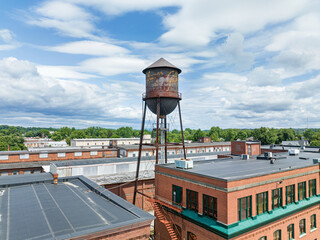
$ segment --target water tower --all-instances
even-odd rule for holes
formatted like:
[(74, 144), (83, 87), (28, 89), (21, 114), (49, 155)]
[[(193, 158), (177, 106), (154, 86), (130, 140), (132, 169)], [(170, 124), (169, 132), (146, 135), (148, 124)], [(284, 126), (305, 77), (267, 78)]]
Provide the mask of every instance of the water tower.
[[(141, 130), (139, 150), (136, 177), (134, 197), (133, 200), (133, 204), (135, 204), (140, 165), (141, 156), (143, 141), (143, 136), (146, 112), (147, 108), (157, 116), (156, 121), (156, 139), (154, 145), (156, 149), (156, 165), (159, 161), (159, 148), (161, 148), (161, 158), (164, 158), (164, 162), (167, 163), (167, 147), (170, 143), (167, 142), (167, 116), (175, 110), (178, 105), (182, 144), (184, 159), (186, 159), (186, 154), (184, 142), (182, 121), (180, 105), (181, 95), (178, 91), (178, 76), (181, 72), (181, 70), (163, 58), (161, 58), (143, 70), (143, 72), (146, 76), (146, 92), (143, 96), (144, 106)], [(159, 132), (161, 136), (161, 141), (159, 144)]]

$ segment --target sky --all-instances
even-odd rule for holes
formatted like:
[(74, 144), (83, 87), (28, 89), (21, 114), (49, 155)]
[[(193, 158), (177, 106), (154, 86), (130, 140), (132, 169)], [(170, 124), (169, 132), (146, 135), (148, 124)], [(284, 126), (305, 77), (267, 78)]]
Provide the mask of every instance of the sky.
[[(145, 77), (142, 70), (162, 57), (181, 69), (179, 77), (179, 90), (182, 94), (181, 107), (184, 127), (195, 129), (209, 129), (213, 126), (224, 128), (290, 127), (294, 128), (319, 127), (320, 111), (320, 1), (316, 0), (174, 0), (51, 0), (47, 1), (31, 0), (27, 1), (12, 0), (0, 2), (0, 124), (24, 126), (53, 127), (66, 126), (80, 128), (95, 126), (110, 128), (129, 126), (139, 130), (141, 124), (142, 106), (142, 95), (145, 91)], [(179, 127), (176, 110), (168, 117), (171, 129)], [(147, 117), (150, 127), (154, 121), (154, 116), (149, 112)]]

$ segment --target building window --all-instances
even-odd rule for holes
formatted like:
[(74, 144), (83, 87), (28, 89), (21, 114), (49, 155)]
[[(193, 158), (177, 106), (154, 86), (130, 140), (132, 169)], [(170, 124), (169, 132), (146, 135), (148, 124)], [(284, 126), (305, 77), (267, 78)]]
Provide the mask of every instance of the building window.
[(197, 212), (198, 212), (198, 192), (197, 192), (187, 189), (187, 208), (191, 210), (193, 210)]
[(306, 198), (306, 182), (300, 182), (302, 183), (298, 183), (298, 201), (302, 200)]
[(149, 156), (149, 153), (147, 151), (146, 156)]
[(197, 236), (193, 233), (191, 232), (187, 232), (187, 240), (197, 240)]
[(66, 153), (59, 153), (58, 152), (57, 157), (65, 157), (66, 155)]
[(182, 233), (181, 235), (182, 231), (182, 230), (180, 226), (175, 224), (173, 224), (173, 228), (176, 235), (178, 239), (182, 239), (181, 237)]
[(305, 219), (301, 219), (303, 220), (300, 220), (299, 225), (299, 235), (302, 235), (306, 233), (305, 223)]
[(20, 159), (29, 159), (29, 154), (20, 154)]
[(272, 190), (272, 209), (276, 209), (277, 208), (282, 207), (282, 188), (280, 188)]
[(312, 222), (310, 222), (311, 226), (311, 230), (314, 229), (316, 229), (316, 214), (312, 214), (314, 215), (311, 215), (310, 221)]
[(181, 205), (182, 201), (182, 187), (174, 185), (172, 185), (172, 200), (173, 204), (180, 205)]
[(217, 219), (217, 199), (215, 198), (204, 194), (203, 197), (203, 215), (210, 217), (210, 218)]
[(132, 157), (136, 157), (136, 154), (132, 154)]
[(91, 156), (95, 156), (99, 154), (98, 153), (97, 151), (91, 151), (90, 154)]
[(13, 170), (12, 175), (18, 175), (18, 171), (14, 171)]
[(39, 158), (48, 158), (48, 153), (41, 153), (40, 155), (39, 153)]
[(295, 202), (295, 185), (289, 185), (291, 186), (287, 186), (286, 189), (286, 204), (290, 204)]
[(240, 221), (247, 218), (252, 216), (252, 197), (250, 196), (249, 196), (242, 198), (238, 199), (238, 205), (239, 221)]
[(294, 224), (289, 224), (291, 225), (288, 225), (287, 229), (288, 235), (288, 240), (294, 239)]
[(260, 193), (256, 195), (257, 207), (257, 215), (265, 212), (268, 210), (268, 192), (262, 192), (264, 193)]
[(74, 152), (74, 156), (82, 156), (82, 152)]
[(274, 232), (273, 235), (273, 240), (281, 240), (281, 230), (278, 230)]
[(267, 238), (268, 237), (264, 236), (258, 239), (259, 240), (267, 240)]
[(309, 180), (309, 197), (315, 196), (316, 194), (316, 179), (312, 179), (314, 180)]

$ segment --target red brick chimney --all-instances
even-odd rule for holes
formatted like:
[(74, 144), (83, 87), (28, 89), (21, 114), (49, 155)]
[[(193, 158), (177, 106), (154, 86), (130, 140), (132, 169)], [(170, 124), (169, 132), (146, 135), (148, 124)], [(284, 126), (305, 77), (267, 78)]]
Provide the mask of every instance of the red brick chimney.
[(53, 184), (57, 184), (58, 182), (58, 174), (56, 173), (51, 175), (53, 176)]

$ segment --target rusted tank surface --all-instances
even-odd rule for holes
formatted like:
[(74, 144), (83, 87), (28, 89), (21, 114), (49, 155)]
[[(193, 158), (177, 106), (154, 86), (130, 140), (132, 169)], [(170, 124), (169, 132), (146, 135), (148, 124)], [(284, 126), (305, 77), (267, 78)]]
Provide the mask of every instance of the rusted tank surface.
[(168, 68), (152, 68), (154, 69), (149, 69), (146, 73), (146, 98), (161, 97), (169, 97), (178, 98), (178, 72), (176, 69)]
[(160, 115), (167, 115), (171, 113), (176, 107), (180, 97), (178, 90), (178, 75), (182, 71), (161, 57), (160, 59), (142, 71), (146, 74), (146, 93), (144, 97), (148, 107), (153, 113), (157, 114), (157, 102), (159, 98), (160, 104)]

